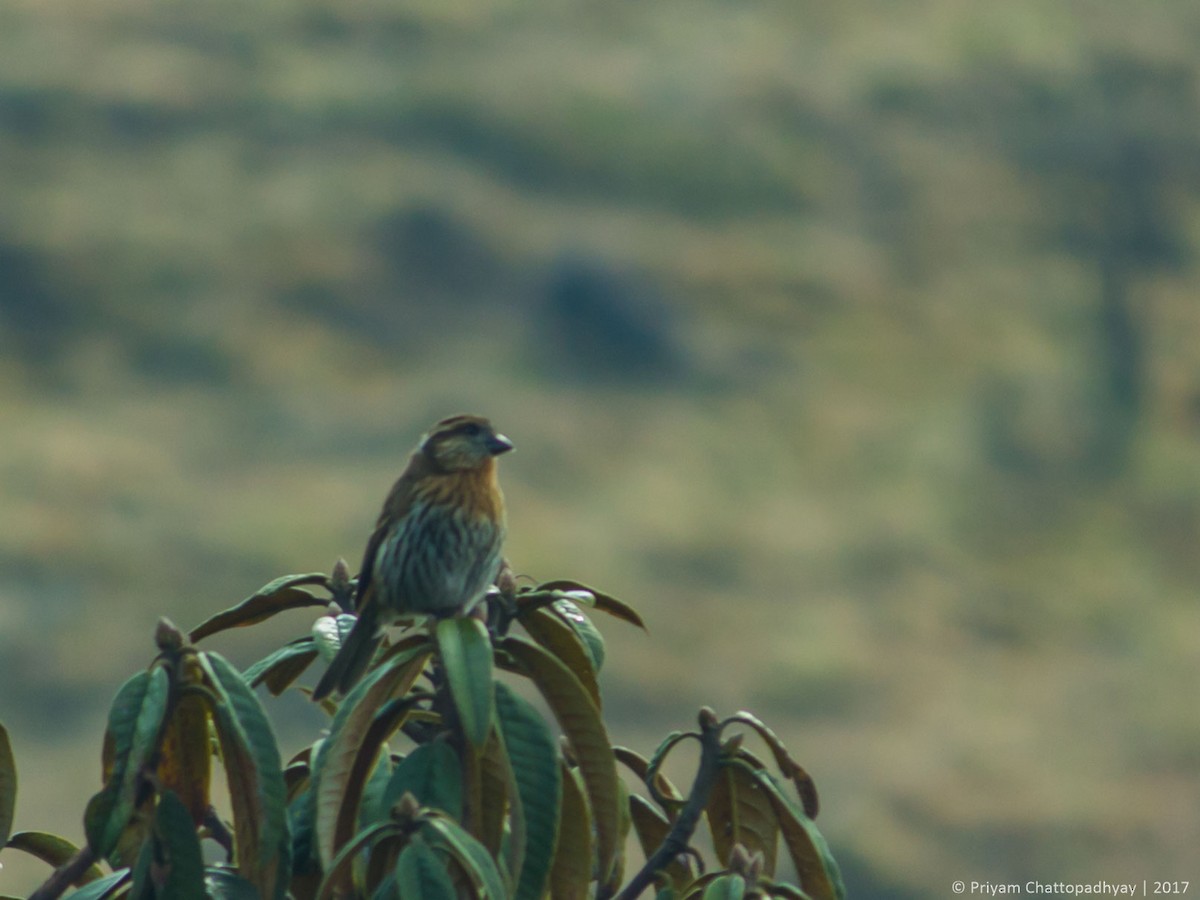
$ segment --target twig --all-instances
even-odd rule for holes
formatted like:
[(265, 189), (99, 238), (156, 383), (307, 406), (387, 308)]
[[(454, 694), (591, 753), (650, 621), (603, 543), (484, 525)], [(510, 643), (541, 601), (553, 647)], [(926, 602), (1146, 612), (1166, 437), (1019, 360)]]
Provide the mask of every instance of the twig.
[(615, 900), (634, 900), (653, 882), (656, 874), (680, 854), (686, 852), (701, 815), (706, 807), (719, 772), (721, 747), (720, 742), (721, 725), (712, 710), (704, 706), (699, 714), (701, 754), (696, 775), (688, 798), (666, 838), (621, 892), (615, 896)]
[(54, 871), (50, 877), (36, 890), (30, 895), (29, 900), (57, 900), (63, 892), (82, 876), (96, 861), (95, 856), (90, 847), (84, 846), (62, 866)]
[(210, 805), (205, 812), (202, 823), (207, 828), (212, 839), (226, 851), (227, 859), (232, 861), (234, 854), (234, 843), (233, 836), (225, 824), (220, 818), (215, 808)]

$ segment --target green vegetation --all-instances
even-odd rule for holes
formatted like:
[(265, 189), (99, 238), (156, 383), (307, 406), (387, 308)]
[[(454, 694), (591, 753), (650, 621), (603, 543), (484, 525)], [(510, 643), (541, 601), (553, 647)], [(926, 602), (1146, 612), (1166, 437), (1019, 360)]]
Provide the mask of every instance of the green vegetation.
[[(84, 848), (42, 831), (11, 832), (18, 776), (6, 735), (0, 728), (0, 846), (24, 851), (57, 867), (30, 900), (146, 898), (318, 898), (539, 900), (544, 897), (632, 900), (654, 886), (657, 897), (845, 900), (840, 873), (814, 823), (818, 802), (814, 783), (770, 729), (745, 711), (723, 720), (704, 707), (697, 732), (673, 732), (649, 758), (609, 742), (597, 680), (606, 646), (583, 606), (643, 626), (637, 612), (619, 600), (574, 582), (558, 581), (493, 595), (485, 605), (488, 624), (474, 616), (419, 620), (381, 648), (361, 682), (339, 701), (321, 701), (333, 718), (327, 732), (283, 763), (272, 725), (253, 689), (261, 684), (278, 697), (319, 657), (331, 662), (356, 619), (340, 611), (355, 591), (344, 562), (330, 575), (284, 576), (184, 635), (164, 619), (155, 634), (159, 653), (152, 665), (126, 680), (113, 701), (104, 740), (104, 786), (86, 806)], [(286, 610), (328, 606), (311, 630), (240, 673), (221, 656), (190, 643), (227, 629), (258, 624)], [(667, 755), (688, 738), (701, 744), (701, 758), (690, 793), (682, 794), (662, 772)], [(214, 755), (227, 781), (231, 816), (223, 817), (213, 804)], [(691, 844), (701, 820), (708, 822), (715, 868)], [(789, 854), (796, 885), (775, 879), (779, 843)], [(779, 775), (744, 745), (747, 731), (766, 744)], [(617, 764), (629, 770), (649, 799), (623, 785)], [(224, 853), (221, 862), (205, 866), (202, 840)], [(626, 865), (632, 832), (643, 856), (641, 866)], [(520, 691), (534, 687), (548, 709), (546, 717)]]
[[(23, 769), (20, 819), (83, 842), (78, 799), (98, 790), (101, 710), (144, 652), (142, 636), (158, 615), (195, 622), (273, 571), (296, 571), (333, 551), (357, 558), (381, 499), (423, 424), (462, 409), (487, 413), (518, 445), (503, 471), (512, 522), (508, 554), (519, 572), (569, 571), (636, 603), (655, 639), (653, 653), (634, 636), (611, 647), (603, 688), (614, 739), (648, 748), (685, 707), (754, 708), (807, 763), (829, 803), (821, 820), (855, 897), (941, 897), (953, 879), (1188, 878), (1199, 841), (1200, 723), (1185, 697), (1200, 678), (1200, 398), (1197, 128), (1200, 7), (1171, 0), (1127, 4), (798, 2), (514, 3), (87, 3), (64, 0), (0, 8), (0, 581), (0, 711)], [(228, 635), (227, 656), (241, 670), (290, 636), (272, 624)], [(313, 711), (282, 698), (277, 728), (286, 753), (312, 739)], [(19, 893), (43, 877), (5, 855), (0, 892)]]

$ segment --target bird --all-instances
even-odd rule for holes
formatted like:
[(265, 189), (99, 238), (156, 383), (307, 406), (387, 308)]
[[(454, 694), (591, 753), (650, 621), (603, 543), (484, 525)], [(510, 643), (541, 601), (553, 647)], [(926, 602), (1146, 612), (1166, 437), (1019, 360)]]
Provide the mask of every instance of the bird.
[(354, 601), (357, 620), (312, 694), (317, 701), (339, 690), (344, 696), (363, 675), (381, 641), (381, 629), (403, 615), (424, 614), (442, 617), (469, 612), (492, 585), (500, 569), (506, 529), (504, 498), (498, 483), (496, 457), (513, 450), (514, 444), (482, 416), (462, 414), (440, 420), (422, 437), (385, 501), (363, 555)]

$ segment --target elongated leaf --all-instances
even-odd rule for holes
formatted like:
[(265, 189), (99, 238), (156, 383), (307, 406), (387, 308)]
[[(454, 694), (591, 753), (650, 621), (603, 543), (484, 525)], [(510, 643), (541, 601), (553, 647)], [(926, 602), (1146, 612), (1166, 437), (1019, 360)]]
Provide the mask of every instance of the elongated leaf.
[(765, 888), (766, 892), (766, 896), (773, 898), (783, 898), (783, 900), (811, 900), (811, 898), (797, 886), (786, 883), (766, 881), (760, 881), (760, 887)]
[(364, 785), (360, 806), (358, 828), (362, 828), (377, 821), (387, 819), (389, 807), (383, 803), (384, 793), (393, 773), (393, 764), (386, 744), (382, 744), (380, 751), (376, 756), (373, 768)]
[(314, 876), (322, 870), (317, 855), (315, 832), (315, 818), (316, 806), (313, 787), (311, 781), (305, 781), (305, 787), (298, 791), (288, 805), (289, 830), (292, 838), (292, 870), (293, 880), (298, 877)]
[(112, 853), (134, 811), (142, 771), (156, 750), (167, 707), (169, 677), (164, 667), (158, 666), (151, 670), (137, 673), (120, 688), (110, 711), (107, 732), (111, 739), (112, 755), (112, 772), (104, 788), (91, 799), (85, 813), (85, 829), (89, 844), (98, 858), (106, 858)]
[(204, 867), (199, 842), (190, 812), (174, 792), (167, 790), (160, 795), (154, 826), (156, 851), (153, 877), (158, 897), (168, 897), (174, 900), (209, 900), (204, 883)]
[[(637, 775), (643, 784), (647, 784), (650, 773), (650, 761), (634, 751), (626, 747), (616, 746), (613, 751), (618, 762), (624, 765)], [(675, 804), (682, 805), (684, 798), (675, 785), (658, 770), (654, 780), (655, 792), (672, 802), (669, 811), (673, 816)]]
[[(359, 865), (354, 869), (355, 886), (362, 895), (371, 896), (372, 900), (401, 900), (396, 893), (396, 863), (400, 861), (400, 855), (415, 835), (388, 832), (379, 838), (366, 853), (366, 869)], [(391, 898), (387, 898), (390, 889)]]
[[(12, 834), (7, 844), (7, 848), (25, 852), (41, 860), (55, 869), (64, 865), (79, 852), (79, 848), (71, 842), (59, 836), (43, 832), (27, 831)], [(105, 877), (98, 865), (91, 865), (75, 883), (84, 884)]]
[(265, 900), (284, 896), (290, 876), (290, 842), (286, 810), (286, 790), (278, 747), (272, 728), (257, 698), (236, 669), (216, 653), (203, 653), (200, 658), (217, 701), (210, 710), (215, 724), (228, 781), (235, 826), (235, 847), (239, 873), (259, 890)]
[(560, 659), (576, 676), (586, 689), (598, 708), (602, 706), (599, 686), (597, 680), (597, 668), (592, 654), (580, 635), (559, 616), (547, 608), (535, 608), (522, 613), (519, 620), (534, 641)]
[[(474, 787), (475, 793), (466, 799), (467, 815), (471, 817), (472, 805), (477, 809), (476, 815), (462, 823), (485, 847), (499, 865), (506, 865), (510, 871), (501, 874), (514, 875), (524, 850), (525, 837), (523, 812), (518, 799), (515, 777), (502, 740), (494, 728), (486, 744), (479, 752), (468, 746), (464, 776), (468, 789)], [(506, 824), (508, 827), (506, 848)]]
[(771, 750), (777, 765), (785, 777), (794, 782), (805, 813), (810, 818), (816, 818), (819, 811), (819, 801), (814, 782), (803, 767), (793, 758), (777, 735), (757, 717), (747, 711), (740, 711), (726, 720), (743, 723), (754, 729)]
[(554, 738), (542, 717), (532, 705), (505, 684), (498, 681), (495, 685), (497, 713), (501, 732), (515, 778), (525, 826), (525, 854), (519, 866), (519, 877), (514, 895), (515, 900), (536, 900), (544, 894), (555, 852), (562, 791), (558, 751)]
[(272, 695), (279, 696), (305, 671), (318, 654), (314, 640), (311, 636), (306, 636), (283, 646), (247, 669), (242, 676), (252, 688), (264, 683)]
[(414, 835), (400, 855), (395, 868), (395, 883), (399, 898), (419, 898), (423, 900), (455, 900), (457, 895), (444, 863), (420, 835)]
[(558, 599), (550, 606), (551, 611), (571, 628), (582, 641), (591, 658), (595, 671), (599, 673), (603, 666), (606, 653), (604, 639), (590, 619), (575, 602), (565, 599)]
[(205, 885), (211, 900), (260, 900), (257, 891), (252, 884), (241, 877), (234, 869), (223, 866), (210, 866), (205, 871)]
[[(638, 795), (632, 793), (629, 797), (630, 816), (645, 858), (650, 858), (665, 841), (671, 829), (671, 824), (651, 803)], [(679, 891), (692, 881), (693, 874), (690, 864), (680, 860), (687, 857), (681, 857), (669, 863), (666, 869), (666, 875), (672, 887)]]
[(734, 845), (739, 843), (750, 853), (761, 852), (764, 859), (764, 874), (774, 875), (779, 829), (771, 800), (758, 781), (743, 765), (722, 765), (717, 775), (706, 810), (716, 856), (722, 865), (729, 866)]
[(708, 886), (703, 893), (703, 900), (741, 900), (745, 896), (746, 888), (745, 880), (740, 874), (728, 873), (715, 878)]
[(406, 693), (424, 666), (430, 651), (428, 645), (419, 645), (375, 668), (343, 699), (333, 720), (329, 737), (321, 746), (313, 770), (316, 780), (315, 793), (315, 831), (319, 856), (324, 868), (328, 868), (341, 847), (354, 832), (364, 782), (385, 735), (372, 745), (365, 744), (377, 712), (391, 700)]
[(320, 572), (300, 575), (290, 575), (277, 578), (237, 605), (213, 616), (191, 630), (189, 640), (193, 643), (218, 632), (232, 628), (252, 625), (265, 620), (285, 610), (315, 606), (328, 606), (328, 600), (321, 599), (301, 586), (306, 585), (326, 585), (326, 576)]
[(6, 728), (0, 723), (0, 848), (5, 845), (10, 835), (14, 817), (17, 788), (17, 774), (15, 762)]
[(401, 833), (401, 826), (394, 822), (388, 821), (373, 825), (359, 832), (343, 845), (326, 868), (324, 876), (316, 893), (317, 900), (331, 900), (336, 897), (351, 896), (355, 893), (350, 890), (352, 868), (356, 858), (361, 852), (383, 838)]
[(175, 792), (189, 810), (194, 823), (201, 824), (210, 805), (210, 797), (212, 749), (210, 739), (208, 704), (199, 693), (184, 693), (177, 702), (164, 734), (157, 776), (163, 788)]
[(491, 730), (494, 714), (493, 710), (492, 669), (493, 656), (491, 643), (485, 625), (475, 617), (443, 619), (436, 624), (436, 638), (439, 656), (465, 736), (477, 748), (483, 747)]
[(462, 814), (462, 790), (460, 764), (457, 755), (451, 746), (445, 741), (436, 741), (416, 747), (397, 765), (385, 790), (383, 801), (386, 808), (390, 808), (407, 792), (412, 794), (422, 806), (443, 810), (452, 818), (459, 820)]
[(422, 831), (432, 845), (443, 847), (458, 860), (476, 887), (492, 900), (505, 900), (507, 896), (503, 881), (493, 859), (484, 846), (457, 823), (441, 815), (435, 814), (429, 816)]
[(796, 869), (801, 888), (813, 900), (845, 900), (845, 890), (840, 871), (822, 835), (810, 818), (788, 797), (783, 789), (769, 772), (751, 767), (740, 761), (734, 761), (729, 764), (740, 766), (757, 779), (771, 801), (783, 839)]
[(533, 681), (546, 700), (565, 735), (578, 762), (591, 808), (597, 836), (597, 868), (602, 883), (608, 879), (616, 859), (622, 810), (615, 757), (599, 710), (582, 684), (558, 658), (534, 644), (514, 636), (504, 639), (503, 648)]
[(536, 590), (543, 591), (581, 592), (592, 595), (594, 608), (598, 609), (645, 630), (645, 625), (640, 615), (629, 605), (609, 595), (577, 582), (569, 580), (555, 580), (538, 585)]
[(105, 900), (118, 890), (130, 879), (132, 873), (127, 869), (123, 869), (108, 876), (90, 882), (78, 890), (66, 895), (66, 900)]
[(557, 900), (585, 900), (590, 894), (589, 885), (592, 879), (593, 857), (593, 834), (591, 812), (578, 774), (561, 761), (559, 766), (562, 795), (556, 852), (550, 874), (550, 895)]

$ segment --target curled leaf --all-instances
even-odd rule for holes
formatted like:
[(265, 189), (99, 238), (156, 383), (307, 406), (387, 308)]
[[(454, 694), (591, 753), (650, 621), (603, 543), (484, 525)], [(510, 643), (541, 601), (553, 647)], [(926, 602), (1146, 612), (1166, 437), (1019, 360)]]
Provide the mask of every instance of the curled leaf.
[(593, 607), (645, 630), (645, 624), (641, 617), (632, 607), (616, 598), (575, 581), (567, 580), (555, 580), (538, 585), (536, 591), (558, 591), (570, 596), (572, 592), (581, 592), (590, 596), (594, 599), (591, 604)]
[(325, 606), (328, 601), (317, 597), (311, 592), (304, 589), (302, 585), (324, 585), (327, 577), (321, 573), (283, 576), (272, 581), (236, 606), (214, 615), (191, 630), (189, 638), (193, 643), (218, 632), (232, 628), (249, 626), (258, 623), (286, 610), (314, 606)]

